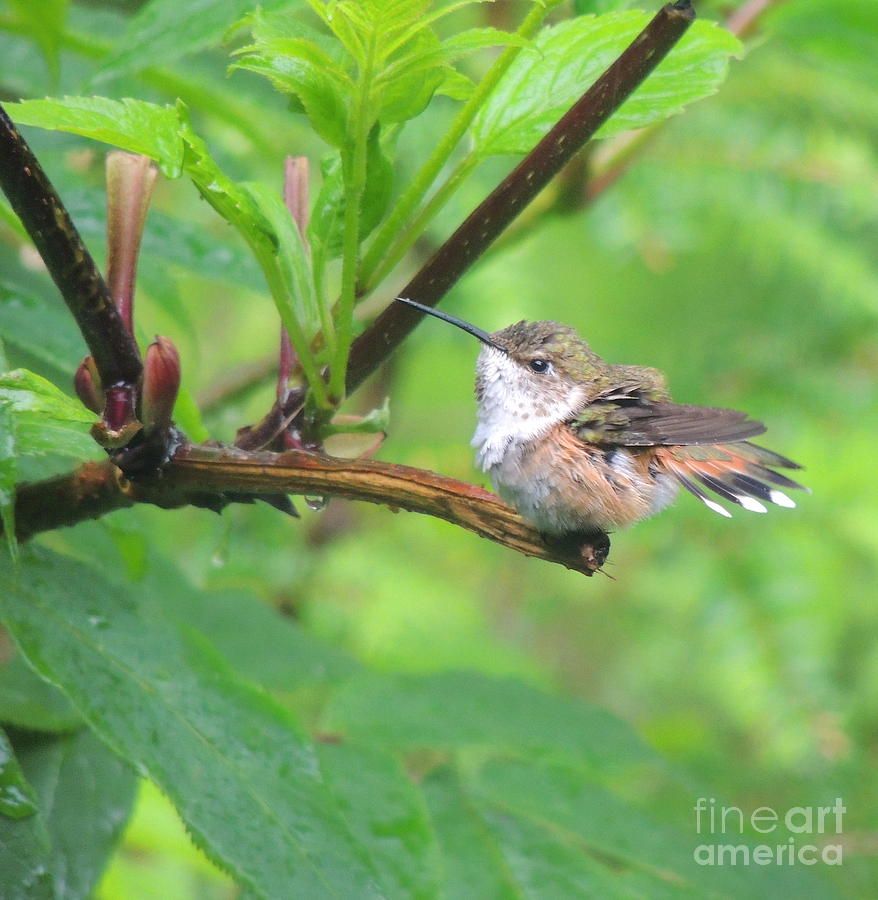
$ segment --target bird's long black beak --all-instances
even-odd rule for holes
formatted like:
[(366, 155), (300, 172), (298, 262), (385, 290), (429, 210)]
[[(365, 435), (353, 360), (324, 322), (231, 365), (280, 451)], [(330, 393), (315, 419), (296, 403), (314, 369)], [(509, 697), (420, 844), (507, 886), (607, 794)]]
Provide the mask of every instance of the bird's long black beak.
[(397, 301), (415, 308), (425, 313), (454, 325), (475, 337), (484, 344), (504, 353), (508, 352), (506, 348), (495, 342), (488, 333), (467, 322), (431, 307), (403, 297), (396, 297)]

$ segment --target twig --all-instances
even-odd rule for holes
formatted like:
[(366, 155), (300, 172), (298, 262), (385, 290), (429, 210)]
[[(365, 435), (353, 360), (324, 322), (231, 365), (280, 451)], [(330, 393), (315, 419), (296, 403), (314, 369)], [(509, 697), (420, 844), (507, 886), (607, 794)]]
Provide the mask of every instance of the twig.
[[(474, 211), (405, 287), (400, 294), (434, 306), (554, 176), (595, 133), (667, 54), (693, 21), (694, 13), (689, 0), (680, 0), (664, 6), (632, 43), (512, 172)], [(347, 372), (347, 392), (352, 392), (401, 342), (419, 322), (424, 314), (406, 306), (392, 303), (352, 345)]]
[(778, 5), (786, 0), (748, 0), (731, 13), (726, 20), (726, 28), (739, 37), (749, 37), (756, 28), (758, 21), (768, 8)]
[(140, 377), (142, 366), (138, 348), (117, 310), (110, 292), (60, 199), (29, 147), (4, 110), (0, 105), (0, 184), (39, 252), (78, 325), (105, 386), (117, 384), (134, 384)]
[(535, 529), (495, 495), (475, 486), (412, 467), (368, 460), (344, 460), (298, 450), (278, 454), (263, 452), (247, 453), (231, 447), (194, 446), (181, 448), (159, 476), (128, 482), (111, 462), (89, 463), (69, 475), (19, 487), (16, 503), (17, 534), (22, 541), (40, 532), (69, 525), (142, 502), (171, 508), (190, 504), (220, 510), (232, 497), (297, 494), (331, 496), (370, 502), (441, 518), (518, 552), (560, 564), (591, 576), (603, 560), (594, 558), (591, 546), (549, 546)]

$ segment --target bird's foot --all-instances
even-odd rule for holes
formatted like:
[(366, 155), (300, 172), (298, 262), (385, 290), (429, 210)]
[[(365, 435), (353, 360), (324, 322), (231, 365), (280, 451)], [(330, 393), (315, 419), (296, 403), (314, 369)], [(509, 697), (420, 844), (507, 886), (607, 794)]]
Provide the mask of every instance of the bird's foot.
[(610, 548), (610, 538), (604, 531), (588, 531), (586, 532), (571, 532), (560, 535), (543, 533), (542, 537), (547, 545), (566, 555), (581, 558), (584, 564), (588, 574), (593, 574), (602, 568), (609, 554)]

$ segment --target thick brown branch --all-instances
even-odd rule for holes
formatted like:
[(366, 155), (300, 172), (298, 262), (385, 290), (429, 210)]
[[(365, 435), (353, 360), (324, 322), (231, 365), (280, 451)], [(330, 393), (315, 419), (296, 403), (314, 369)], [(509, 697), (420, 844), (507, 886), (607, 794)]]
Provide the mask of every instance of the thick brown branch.
[(70, 475), (20, 487), (15, 504), (18, 539), (25, 540), (36, 533), (97, 517), (140, 501), (168, 508), (190, 504), (220, 509), (231, 497), (293, 493), (334, 497), (371, 502), (440, 518), (521, 553), (563, 565), (591, 576), (603, 560), (600, 550), (582, 542), (549, 546), (540, 534), (495, 495), (476, 486), (411, 467), (377, 461), (339, 459), (297, 450), (277, 454), (264, 452), (248, 453), (229, 447), (190, 446), (180, 450), (159, 476), (135, 482), (126, 481), (111, 463), (89, 463)]
[(105, 386), (136, 383), (143, 368), (137, 346), (118, 312), (105, 282), (56, 192), (25, 141), (0, 105), (0, 185), (33, 241), (81, 330)]
[(98, 518), (119, 509), (131, 506), (136, 502), (125, 489), (125, 482), (120, 470), (110, 462), (88, 462), (74, 472), (38, 482), (18, 485), (16, 492), (15, 513), (16, 533), (19, 540), (24, 541), (38, 533), (74, 525), (86, 520)]
[[(611, 116), (667, 54), (693, 21), (694, 13), (688, 0), (680, 0), (664, 7), (621, 55), (498, 187), (486, 198), (405, 287), (400, 294), (428, 305), (435, 305), (520, 213)], [(419, 322), (424, 314), (400, 304), (391, 304), (353, 344), (347, 372), (347, 389), (350, 393), (392, 352)]]

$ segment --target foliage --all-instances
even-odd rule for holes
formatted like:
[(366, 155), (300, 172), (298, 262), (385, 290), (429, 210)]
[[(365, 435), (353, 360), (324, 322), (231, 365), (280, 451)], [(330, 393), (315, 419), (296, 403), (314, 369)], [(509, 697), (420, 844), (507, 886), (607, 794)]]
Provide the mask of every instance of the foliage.
[[(11, 897), (229, 897), (234, 883), (259, 896), (864, 896), (874, 892), (874, 870), (858, 853), (873, 832), (876, 676), (874, 423), (875, 232), (876, 100), (870, 81), (878, 14), (855, 0), (826, 5), (808, 0), (771, 11), (765, 41), (737, 64), (717, 96), (656, 130), (655, 124), (719, 88), (738, 42), (711, 22), (700, 22), (604, 132), (653, 124), (653, 139), (624, 179), (588, 210), (556, 186), (454, 294), (455, 310), (489, 328), (523, 317), (569, 320), (608, 358), (664, 367), (680, 400), (741, 406), (770, 421), (772, 445), (807, 464), (813, 495), (795, 512), (716, 523), (686, 503), (614, 541), (613, 579), (587, 581), (455, 533), (447, 525), (335, 503), (290, 525), (262, 506), (226, 512), (132, 510), (38, 540), (0, 568), (0, 606), (11, 639), (0, 650), (0, 882)], [(238, 367), (274, 350), (279, 313), (313, 387), (324, 364), (341, 373), (349, 344), (376, 291), (410, 249), (441, 240), (491, 187), (510, 162), (494, 156), (523, 153), (646, 21), (619, 3), (577, 3), (578, 18), (563, 18), (553, 3), (515, 4), (515, 20), (479, 4), (273, 2), (188, 4), (151, 0), (133, 15), (67, 2), (34, 19), (29, 4), (9, 3), (0, 22), (3, 92), (33, 145), (94, 252), (104, 239), (99, 141), (152, 156), (166, 177), (147, 222), (138, 289), (140, 333), (173, 333), (192, 395), (201, 396)], [(0, 509), (7, 518), (16, 483), (48, 476), (96, 453), (87, 433), (93, 417), (67, 395), (84, 347), (52, 284), (28, 259), (25, 240), (8, 208), (0, 210), (0, 330), (6, 355), (0, 387)], [(383, 456), (473, 479), (467, 441), (473, 348), (463, 336), (425, 324), (383, 384), (350, 406), (365, 411), (390, 394), (395, 419)], [(723, 797), (745, 809), (828, 804), (841, 795), (849, 807), (844, 867), (697, 867), (691, 807), (699, 796)], [(278, 199), (280, 161), (287, 152), (321, 159), (306, 248)], [(264, 412), (271, 388), (263, 383), (201, 406), (206, 429), (221, 440)], [(607, 140), (590, 154), (598, 175), (617, 161)], [(328, 413), (340, 398), (337, 379), (315, 403)], [(124, 839), (116, 846), (143, 777), (162, 791), (141, 789)]]
[[(313, 272), (300, 243), (278, 204), (265, 191), (235, 184), (222, 171), (203, 140), (192, 129), (186, 109), (179, 101), (175, 110), (142, 101), (84, 97), (24, 101), (9, 108), (17, 122), (71, 132), (152, 157), (171, 179), (184, 171), (219, 214), (238, 229), (256, 257), (304, 369), (317, 407), (325, 409), (333, 396), (340, 397), (352, 337), (361, 243), (383, 218), (390, 201), (393, 177), (386, 131), (420, 115), (448, 78), (459, 87), (453, 63), (484, 46), (510, 45), (510, 52), (495, 64), (502, 75), (526, 42), (523, 34), (512, 35), (488, 28), (472, 29), (440, 41), (431, 26), (467, 3), (452, 3), (431, 11), (428, 0), (398, 0), (392, 3), (327, 3), (316, 0), (310, 6), (330, 35), (288, 14), (257, 12), (245, 19), (255, 41), (237, 51), (242, 57), (231, 67), (258, 72), (294, 99), (318, 135), (337, 149), (337, 157), (326, 162), (327, 177), (309, 233), (321, 271)], [(464, 106), (462, 127), (472, 124), (475, 153), (469, 169), (482, 157), (525, 150), (647, 23), (644, 15), (608, 14), (600, 24), (592, 18), (578, 20), (535, 43), (527, 66), (509, 70), (494, 96), (480, 107)], [(621, 128), (646, 125), (679, 111), (683, 105), (714, 91), (737, 41), (711, 25), (700, 23), (657, 77), (657, 89), (642, 88), (620, 120)], [(340, 297), (336, 305), (322, 291), (326, 282), (323, 268), (336, 252), (342, 255)], [(405, 247), (416, 239), (430, 221), (422, 216), (413, 230), (405, 220), (380, 236), (379, 246), (405, 238)], [(413, 184), (422, 195), (406, 202), (418, 204), (454, 148), (453, 144)], [(312, 346), (320, 322), (326, 355), (315, 358)], [(328, 395), (317, 372), (326, 363), (332, 371)], [(554, 101), (547, 109), (539, 99), (549, 91)], [(584, 57), (590, 62), (580, 71), (570, 65)], [(459, 172), (448, 181), (456, 188), (462, 179)]]

